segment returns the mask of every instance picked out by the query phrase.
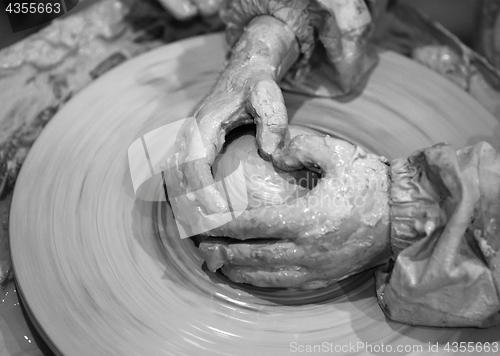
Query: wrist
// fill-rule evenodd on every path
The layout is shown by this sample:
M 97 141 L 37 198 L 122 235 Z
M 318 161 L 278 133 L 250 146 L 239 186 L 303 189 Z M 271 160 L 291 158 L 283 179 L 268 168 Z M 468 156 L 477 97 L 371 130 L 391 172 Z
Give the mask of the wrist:
M 239 73 L 260 73 L 269 77 L 278 82 L 291 67 L 299 57 L 299 49 L 297 40 L 293 31 L 288 25 L 277 19 L 271 16 L 265 15 L 261 15 L 256 17 L 250 21 L 241 37 L 232 50 L 228 65 L 229 69 L 244 69 Z

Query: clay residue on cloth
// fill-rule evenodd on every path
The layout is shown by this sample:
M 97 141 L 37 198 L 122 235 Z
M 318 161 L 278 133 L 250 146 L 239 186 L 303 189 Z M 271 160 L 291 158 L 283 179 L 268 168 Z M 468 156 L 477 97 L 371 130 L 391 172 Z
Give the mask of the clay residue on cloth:
M 386 314 L 391 319 L 409 324 L 445 327 L 487 327 L 500 324 L 500 256 L 498 252 L 500 248 L 500 155 L 490 144 L 482 143 L 456 151 L 448 145 L 441 144 L 416 152 L 407 159 L 398 159 L 392 162 L 391 214 L 392 230 L 391 234 L 392 244 L 396 254 L 394 262 L 377 271 L 377 295 L 379 303 Z

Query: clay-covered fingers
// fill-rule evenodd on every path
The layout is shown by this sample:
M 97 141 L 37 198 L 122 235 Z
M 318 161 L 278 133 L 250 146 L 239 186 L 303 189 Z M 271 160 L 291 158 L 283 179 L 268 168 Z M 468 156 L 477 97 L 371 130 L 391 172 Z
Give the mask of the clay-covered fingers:
M 174 173 L 182 175 L 174 185 L 177 189 L 181 189 L 192 201 L 196 201 L 201 207 L 204 213 L 218 213 L 228 211 L 228 206 L 226 200 L 217 188 L 211 172 L 211 165 L 214 161 L 217 150 L 216 144 L 217 136 L 217 128 L 213 128 L 212 130 L 204 129 L 199 120 L 192 119 L 188 122 L 179 135 L 176 142 L 177 155 L 175 165 L 177 169 Z
M 336 228 L 324 235 L 319 233 L 307 235 L 303 234 L 293 239 L 260 238 L 238 241 L 234 239 L 219 238 L 208 238 L 200 243 L 199 249 L 210 270 L 214 271 L 222 266 L 227 264 L 260 267 L 264 266 L 268 267 L 298 265 L 305 267 L 326 268 L 331 279 L 340 278 L 345 272 L 343 268 L 350 268 L 359 263 L 363 264 L 368 263 L 373 254 L 384 253 L 388 252 L 388 239 L 387 220 L 381 219 L 373 225 L 363 224 L 358 214 L 344 219 L 337 224 Z M 329 268 L 336 265 L 336 268 Z
M 325 222 L 325 215 L 320 213 L 315 208 L 309 209 L 308 198 L 301 198 L 299 199 L 293 199 L 285 204 L 252 209 L 243 212 L 233 220 L 219 227 L 208 232 L 207 235 L 218 236 L 229 236 L 236 239 L 245 240 L 256 238 L 276 238 L 295 239 L 307 233 L 315 226 L 319 226 Z
M 356 248 L 360 249 L 359 236 L 364 236 L 362 229 L 341 226 L 336 233 L 331 233 L 321 238 L 302 237 L 295 240 L 279 239 L 256 239 L 241 241 L 236 241 L 232 239 L 218 238 L 208 238 L 200 243 L 199 250 L 209 269 L 214 271 L 228 264 L 243 266 L 253 266 L 258 267 L 297 266 L 321 268 L 323 266 L 329 266 L 333 263 L 344 264 L 355 253 Z M 366 242 L 366 247 L 370 244 Z
M 384 159 L 367 153 L 359 147 L 345 141 L 326 136 L 297 135 L 282 151 L 280 158 L 288 165 L 298 165 L 319 171 L 322 177 L 315 187 L 302 196 L 289 198 L 276 205 L 256 206 L 238 213 L 230 220 L 205 233 L 218 238 L 207 238 L 200 245 L 200 252 L 211 271 L 219 269 L 233 281 L 267 287 L 281 287 L 306 289 L 319 288 L 376 265 L 389 255 L 389 232 L 388 169 Z M 218 217 L 213 215 L 204 217 L 207 222 Z M 206 226 L 215 226 L 212 222 Z
M 346 141 L 326 136 L 297 135 L 280 153 L 277 162 L 280 166 L 287 167 L 297 167 L 301 168 L 305 167 L 311 170 L 322 172 L 322 177 L 326 178 L 338 176 L 351 166 L 349 163 L 366 155 L 364 151 L 358 146 L 356 146 Z
M 285 135 L 288 123 L 288 118 L 283 96 L 280 88 L 276 82 L 272 80 L 263 80 L 256 83 L 250 92 L 248 102 L 249 110 L 253 116 L 257 128 L 256 139 L 262 156 L 267 159 L 271 159 L 284 144 Z
M 234 93 L 228 92 L 226 88 L 236 81 L 230 76 L 221 76 L 209 95 L 201 102 L 195 110 L 196 121 L 182 134 L 177 146 L 182 154 L 182 161 L 183 165 L 180 169 L 184 172 L 186 188 L 193 193 L 193 197 L 202 205 L 206 214 L 222 213 L 228 211 L 228 204 L 216 186 L 212 174 L 211 167 L 215 159 L 215 155 L 222 150 L 226 133 L 235 127 L 248 123 L 255 122 L 257 127 L 257 141 L 262 153 L 268 157 L 273 155 L 282 147 L 288 123 L 285 104 L 280 88 L 273 80 L 262 80 L 247 88 L 243 87 Z M 200 156 L 204 158 L 191 159 Z
M 180 170 L 184 172 L 186 190 L 191 192 L 192 197 L 199 202 L 205 214 L 223 213 L 228 211 L 228 204 L 218 188 L 212 175 L 211 167 L 214 162 L 216 154 L 222 150 L 226 133 L 235 127 L 256 121 L 259 144 L 263 146 L 265 151 L 272 153 L 283 141 L 287 126 L 286 110 L 280 88 L 271 80 L 265 80 L 246 88 L 246 83 L 240 83 L 241 78 L 236 78 L 230 73 L 222 75 L 212 89 L 211 93 L 198 105 L 194 112 L 196 119 L 180 135 L 176 145 L 180 154 Z M 236 88 L 231 87 L 238 84 Z
M 315 289 L 323 287 L 327 285 L 328 281 L 317 280 L 314 274 L 310 272 L 308 268 L 297 266 L 284 266 L 273 268 L 241 266 L 226 265 L 222 267 L 222 271 L 232 282 L 249 284 L 260 287 L 290 288 L 311 289 Z
M 212 272 L 228 264 L 243 266 L 259 266 L 292 265 L 304 261 L 307 254 L 306 250 L 292 241 L 281 240 L 277 240 L 266 242 L 261 242 L 262 240 L 255 240 L 247 242 L 232 242 L 226 239 L 216 238 L 205 240 L 199 244 L 199 248 L 200 254 L 207 263 L 207 266 Z
M 202 258 L 206 261 L 208 269 L 214 272 L 220 268 L 224 275 L 234 282 L 249 284 L 261 287 L 274 287 L 289 288 L 312 289 L 326 286 L 330 282 L 323 273 L 324 277 L 320 277 L 310 258 L 312 246 L 300 246 L 290 241 L 278 241 L 262 243 L 257 240 L 252 242 L 232 243 L 222 239 L 209 239 L 202 242 L 199 247 Z
M 240 213 L 231 221 L 207 233 L 213 236 L 226 236 L 238 239 L 246 239 L 262 237 L 295 239 L 304 236 L 321 236 L 337 228 L 337 224 L 356 210 L 366 210 L 366 215 L 378 219 L 384 214 L 383 208 L 377 209 L 386 202 L 387 181 L 387 167 L 378 157 L 367 155 L 362 149 L 345 141 L 326 136 L 297 135 L 286 147 L 280 157 L 286 166 L 305 166 L 320 172 L 322 177 L 315 187 L 304 196 L 289 199 L 278 205 L 257 207 Z M 207 216 L 207 222 L 218 217 Z
M 373 226 L 361 225 L 359 216 L 353 216 L 343 220 L 336 230 L 323 236 L 303 236 L 292 241 L 275 239 L 269 240 L 256 239 L 249 241 L 236 241 L 231 239 L 217 238 L 208 238 L 199 244 L 200 253 L 210 271 L 215 271 L 219 269 L 234 282 L 251 284 L 264 287 L 279 287 L 309 289 L 319 288 L 343 279 L 351 275 L 383 263 L 390 254 L 388 221 L 380 220 Z
M 183 128 L 176 142 L 177 152 L 179 152 L 178 167 L 184 174 L 184 188 L 191 193 L 192 198 L 198 202 L 203 209 L 203 213 L 208 214 L 228 212 L 228 203 L 221 193 L 221 186 L 217 187 L 211 169 L 216 156 L 223 148 L 226 132 L 233 127 L 252 122 L 250 117 L 245 111 L 243 90 L 235 93 L 226 93 L 224 89 L 229 79 L 223 75 L 213 87 L 211 93 L 198 104 L 194 111 L 195 120 L 190 121 L 189 125 Z
M 176 145 L 179 160 L 177 167 L 184 175 L 181 182 L 190 198 L 198 203 L 198 209 L 192 213 L 208 215 L 228 212 L 228 204 L 221 192 L 221 186 L 217 187 L 212 175 L 211 168 L 216 156 L 223 148 L 226 134 L 237 126 L 253 122 L 257 122 L 259 144 L 263 145 L 263 151 L 271 155 L 283 141 L 287 123 L 286 111 L 281 91 L 275 81 L 278 77 L 279 68 L 288 69 L 298 54 L 294 33 L 282 22 L 269 16 L 258 16 L 248 24 L 239 42 L 235 46 L 230 57 L 216 82 L 207 95 L 196 107 L 193 114 L 197 121 L 179 136 Z M 206 9 L 218 5 L 218 1 L 199 0 L 199 5 L 203 1 Z

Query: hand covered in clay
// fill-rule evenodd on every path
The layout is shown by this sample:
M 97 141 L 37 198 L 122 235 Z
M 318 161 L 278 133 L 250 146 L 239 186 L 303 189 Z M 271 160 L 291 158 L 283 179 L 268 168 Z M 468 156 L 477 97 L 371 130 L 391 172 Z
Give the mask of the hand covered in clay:
M 222 149 L 226 132 L 240 125 L 255 122 L 257 126 L 257 140 L 263 156 L 272 159 L 279 151 L 285 135 L 288 119 L 281 91 L 277 83 L 299 55 L 294 33 L 287 25 L 270 16 L 258 16 L 251 21 L 237 44 L 233 47 L 231 55 L 219 78 L 208 94 L 194 110 L 195 120 L 181 131 L 176 142 L 178 156 L 180 180 L 187 191 L 191 192 L 199 211 L 207 214 L 227 212 L 229 208 L 226 200 L 215 187 L 211 170 L 216 154 Z M 195 156 L 204 158 L 191 160 Z
M 200 252 L 210 270 L 215 271 L 220 268 L 232 281 L 264 287 L 280 287 L 304 289 L 314 289 L 319 288 L 379 264 L 390 254 L 389 241 L 388 167 L 383 158 L 365 152 L 360 148 L 345 141 L 327 136 L 297 135 L 283 150 L 281 158 L 287 165 L 315 170 L 321 174 L 321 178 L 314 188 L 301 197 L 291 198 L 276 205 L 257 206 L 247 210 L 233 220 L 207 233 L 218 238 L 206 238 L 199 246 Z M 204 217 L 210 226 L 219 217 L 215 214 Z M 219 236 L 232 237 L 227 239 Z

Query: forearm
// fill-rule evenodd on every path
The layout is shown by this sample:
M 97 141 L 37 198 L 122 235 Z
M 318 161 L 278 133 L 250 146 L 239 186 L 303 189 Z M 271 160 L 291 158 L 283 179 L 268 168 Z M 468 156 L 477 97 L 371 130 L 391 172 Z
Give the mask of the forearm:
M 226 63 L 217 81 L 208 94 L 198 105 L 193 114 L 197 118 L 200 129 L 208 139 L 207 142 L 217 141 L 217 148 L 221 148 L 222 143 L 220 133 L 221 129 L 225 131 L 242 124 L 253 121 L 257 117 L 260 121 L 260 115 L 249 111 L 248 103 L 261 102 L 261 107 L 265 108 L 266 118 L 282 112 L 286 112 L 281 95 L 276 85 L 299 57 L 298 43 L 294 33 L 290 27 L 281 21 L 271 16 L 261 15 L 251 20 L 240 39 L 234 46 Z M 287 117 L 268 121 L 278 131 L 286 129 Z M 271 146 L 278 139 L 271 134 L 272 138 L 268 140 L 259 140 L 261 147 L 271 142 Z

